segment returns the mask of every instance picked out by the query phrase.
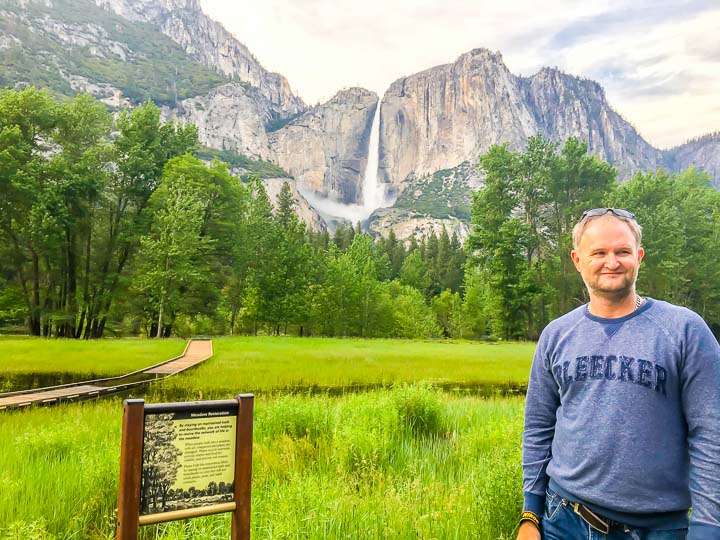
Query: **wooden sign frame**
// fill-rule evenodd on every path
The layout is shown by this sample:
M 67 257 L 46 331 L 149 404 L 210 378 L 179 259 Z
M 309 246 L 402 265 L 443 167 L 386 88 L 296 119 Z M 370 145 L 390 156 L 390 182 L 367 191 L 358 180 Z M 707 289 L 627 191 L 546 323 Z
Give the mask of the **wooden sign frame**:
M 143 399 L 128 399 L 124 401 L 120 469 L 117 528 L 116 533 L 117 540 L 138 540 L 138 526 L 227 512 L 232 512 L 231 540 L 250 540 L 250 528 L 253 419 L 254 398 L 253 394 L 241 394 L 230 400 L 150 404 L 146 405 Z M 145 515 L 140 515 L 141 483 L 145 421 L 145 415 L 184 412 L 203 412 L 237 407 L 234 479 L 234 498 L 231 502 Z

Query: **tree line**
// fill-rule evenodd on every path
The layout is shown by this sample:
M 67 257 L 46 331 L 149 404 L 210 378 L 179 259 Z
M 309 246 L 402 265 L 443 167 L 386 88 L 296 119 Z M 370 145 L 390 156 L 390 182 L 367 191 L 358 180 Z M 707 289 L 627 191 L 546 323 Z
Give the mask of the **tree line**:
M 720 276 L 710 256 L 720 247 L 720 201 L 705 175 L 692 169 L 671 176 L 662 171 L 639 174 L 626 184 L 617 184 L 613 167 L 588 154 L 586 144 L 571 138 L 562 146 L 538 137 L 531 138 L 525 151 L 515 152 L 500 144 L 480 158 L 487 185 L 473 197 L 472 233 L 465 245 L 445 231 L 405 245 L 392 234 L 376 239 L 354 226 L 340 226 L 334 233 L 310 231 L 297 217 L 290 185 L 284 185 L 276 201 L 270 200 L 258 175 L 239 180 L 217 158 L 208 164 L 193 154 L 199 150 L 196 127 L 161 121 L 158 108 L 150 102 L 113 117 L 103 105 L 86 95 L 59 103 L 46 92 L 32 89 L 0 91 L 0 325 L 24 325 L 31 335 L 90 339 L 106 335 L 277 334 L 379 337 L 438 337 L 534 339 L 549 320 L 585 301 L 582 285 L 569 259 L 571 227 L 584 208 L 612 205 L 633 209 L 644 228 L 647 254 L 639 283 L 639 292 L 693 307 L 717 328 L 720 323 Z
M 467 245 L 471 254 L 466 283 L 479 282 L 480 306 L 492 334 L 507 339 L 535 339 L 548 322 L 588 300 L 586 290 L 569 257 L 572 246 L 572 228 L 584 210 L 597 207 L 619 207 L 631 210 L 643 228 L 643 244 L 646 250 L 637 285 L 638 293 L 689 307 L 703 316 L 716 334 L 720 334 L 720 271 L 714 257 L 720 248 L 720 193 L 709 186 L 710 176 L 692 168 L 672 175 L 662 170 L 639 173 L 625 183 L 617 183 L 615 169 L 595 156 L 589 155 L 585 143 L 571 137 L 562 145 L 536 136 L 530 138 L 524 152 L 513 152 L 505 145 L 494 146 L 480 158 L 480 166 L 486 175 L 486 187 L 474 194 L 472 214 L 473 231 Z

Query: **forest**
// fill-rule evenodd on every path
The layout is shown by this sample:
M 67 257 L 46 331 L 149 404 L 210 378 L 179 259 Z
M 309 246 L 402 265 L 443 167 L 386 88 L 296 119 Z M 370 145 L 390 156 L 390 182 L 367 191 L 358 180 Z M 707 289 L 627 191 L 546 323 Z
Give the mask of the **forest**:
M 550 320 L 587 301 L 584 288 L 569 258 L 572 226 L 586 208 L 612 205 L 632 210 L 643 227 L 646 254 L 638 283 L 638 293 L 690 307 L 704 317 L 716 333 L 720 332 L 720 271 L 714 257 L 720 250 L 720 193 L 710 187 L 708 175 L 692 168 L 673 174 L 660 170 L 639 173 L 626 182 L 618 182 L 615 168 L 587 152 L 587 144 L 572 138 L 560 143 L 532 136 L 523 152 L 496 144 L 478 160 L 487 185 L 473 195 L 470 236 L 464 243 L 446 232 L 405 243 L 392 236 L 376 239 L 356 226 L 340 226 L 334 233 L 310 231 L 296 216 L 291 188 L 286 183 L 276 201 L 269 200 L 259 174 L 232 176 L 227 164 L 200 147 L 196 127 L 161 121 L 159 108 L 151 102 L 113 116 L 104 105 L 86 94 L 59 102 L 48 92 L 32 88 L 0 91 L 0 328 L 39 336 L 81 339 L 133 335 L 152 337 L 237 334 L 533 340 Z

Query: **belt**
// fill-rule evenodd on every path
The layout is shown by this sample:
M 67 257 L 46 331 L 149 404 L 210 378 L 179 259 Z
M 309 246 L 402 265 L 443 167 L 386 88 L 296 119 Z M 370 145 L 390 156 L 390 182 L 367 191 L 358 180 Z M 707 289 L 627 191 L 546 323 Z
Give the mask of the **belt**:
M 592 528 L 601 533 L 605 534 L 609 534 L 611 527 L 622 527 L 626 530 L 628 529 L 626 525 L 601 517 L 586 506 L 580 503 L 567 501 L 568 505 L 573 508 L 574 512 Z

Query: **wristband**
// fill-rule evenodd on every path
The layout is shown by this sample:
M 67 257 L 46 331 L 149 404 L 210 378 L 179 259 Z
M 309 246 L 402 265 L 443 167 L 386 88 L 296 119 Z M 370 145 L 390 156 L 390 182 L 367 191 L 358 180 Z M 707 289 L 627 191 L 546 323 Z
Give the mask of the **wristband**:
M 528 521 L 532 522 L 535 526 L 539 528 L 540 524 L 540 520 L 538 516 L 533 512 L 529 511 L 524 511 L 521 516 L 520 520 L 521 524 L 524 521 Z

